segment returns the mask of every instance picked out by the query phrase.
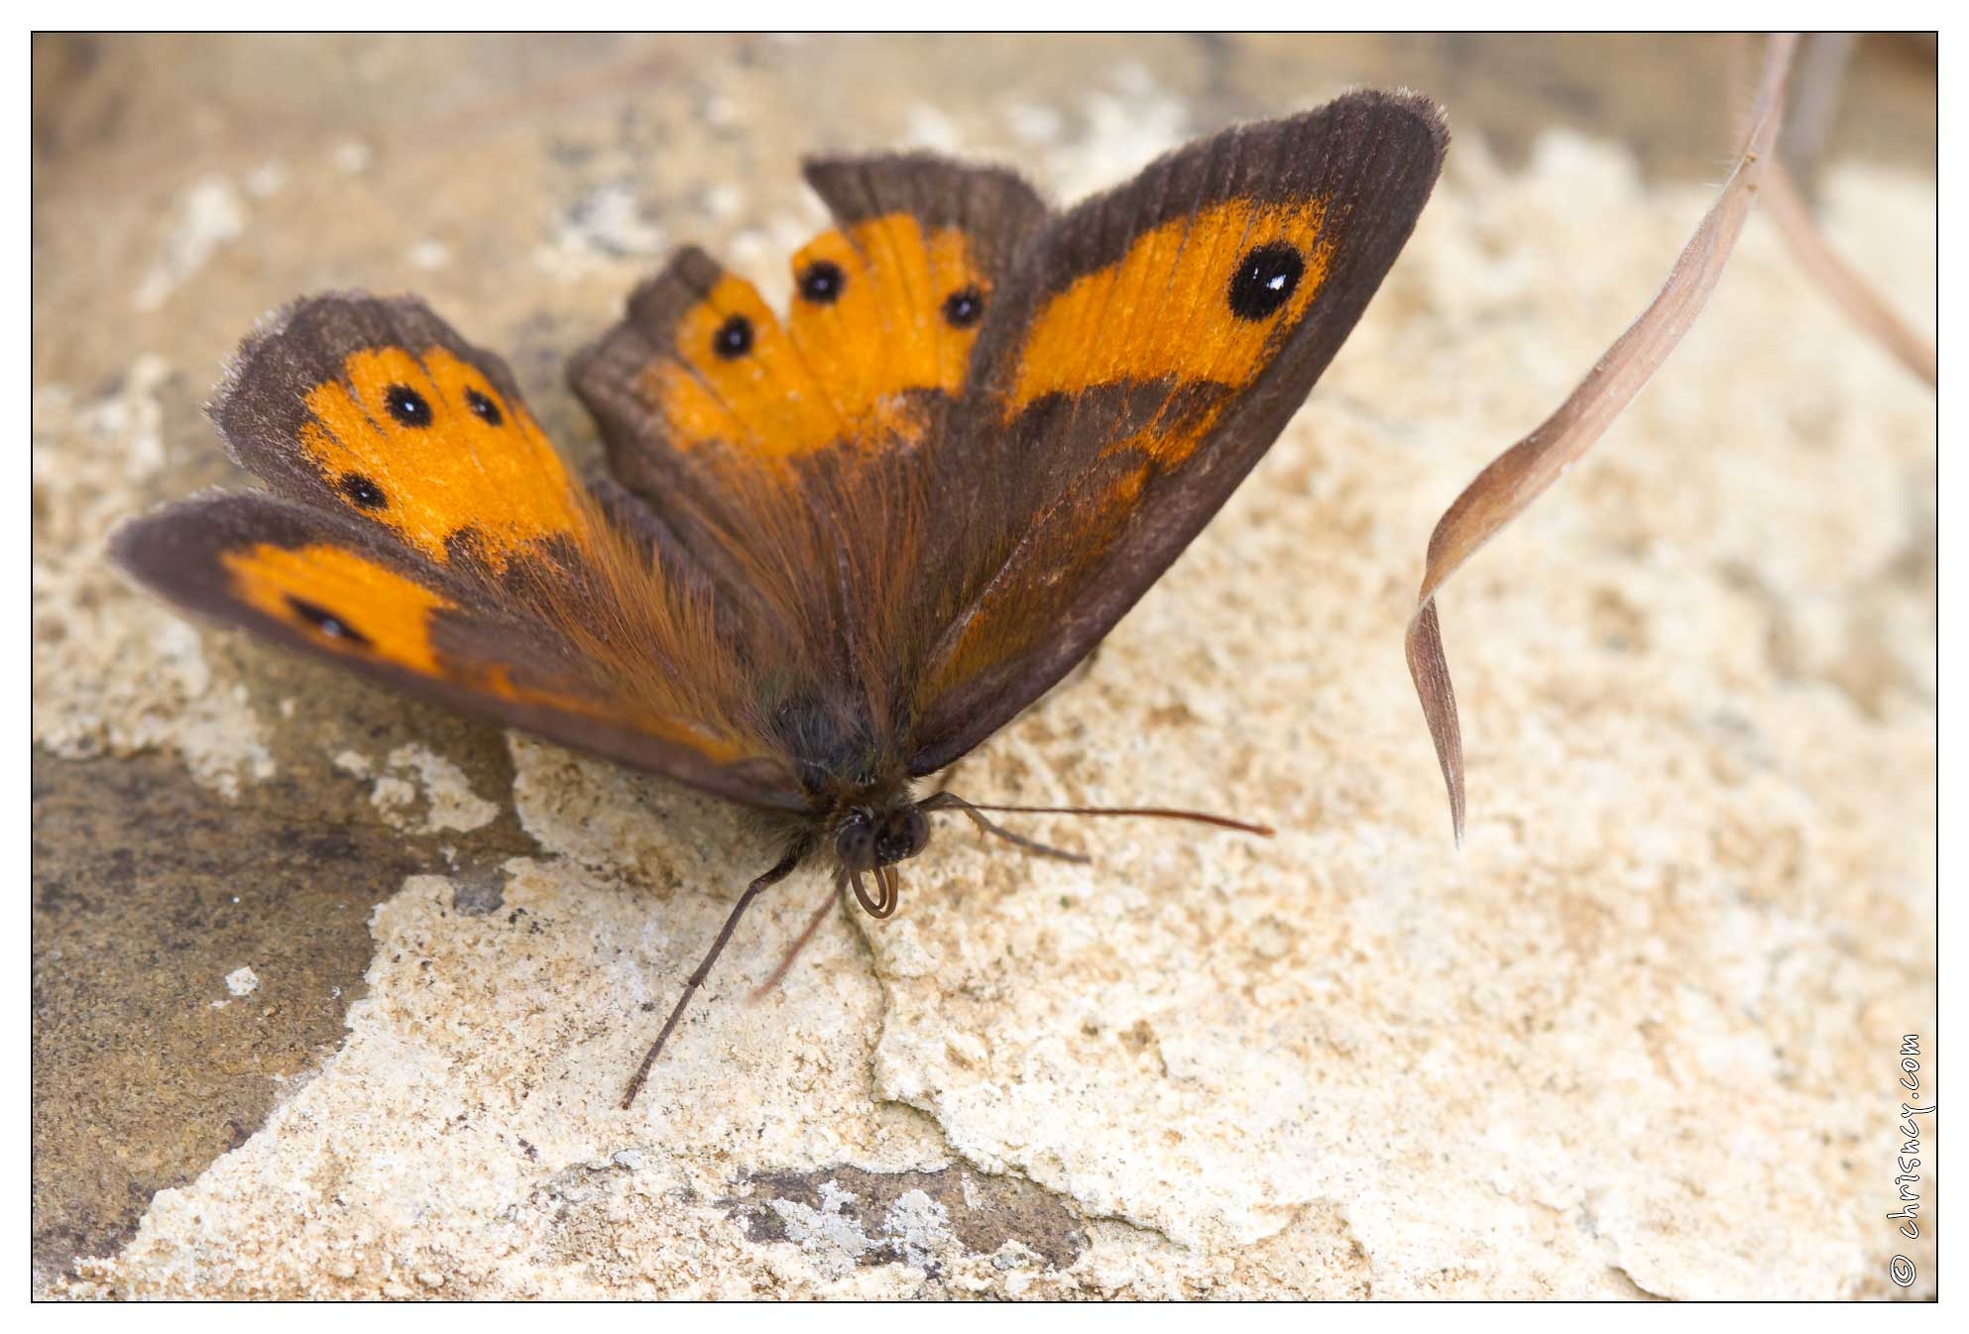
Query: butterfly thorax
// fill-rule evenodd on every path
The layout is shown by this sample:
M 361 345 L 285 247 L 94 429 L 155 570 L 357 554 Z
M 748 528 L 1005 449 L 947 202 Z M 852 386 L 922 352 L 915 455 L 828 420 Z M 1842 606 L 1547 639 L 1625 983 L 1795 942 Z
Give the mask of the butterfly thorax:
M 916 855 L 928 841 L 927 820 L 917 809 L 902 741 L 877 721 L 876 711 L 851 688 L 841 691 L 816 691 L 785 699 L 772 711 L 772 742 L 792 761 L 806 805 L 805 838 L 816 851 L 832 848 L 842 869 L 866 872 Z

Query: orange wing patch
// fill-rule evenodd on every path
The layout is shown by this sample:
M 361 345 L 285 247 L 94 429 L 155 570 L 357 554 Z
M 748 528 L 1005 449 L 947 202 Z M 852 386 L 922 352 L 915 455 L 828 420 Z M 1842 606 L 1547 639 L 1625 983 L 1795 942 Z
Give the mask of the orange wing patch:
M 927 425 L 907 392 L 934 391 L 953 396 L 961 389 L 990 287 L 965 235 L 955 228 L 926 229 L 910 214 L 889 214 L 819 236 L 794 258 L 796 297 L 788 320 L 781 322 L 749 282 L 721 273 L 704 298 L 685 311 L 670 334 L 670 354 L 647 367 L 636 381 L 637 397 L 663 419 L 670 439 L 687 450 L 720 440 L 756 460 L 779 463 L 839 444 L 874 449 L 921 439 Z
M 572 482 L 556 452 L 521 404 L 508 401 L 479 370 L 441 346 L 415 353 L 396 346 L 357 351 L 344 360 L 341 378 L 322 383 L 305 396 L 312 417 L 298 432 L 301 447 L 346 504 L 365 518 L 389 528 L 410 546 L 441 564 L 448 559 L 447 541 L 469 529 L 476 533 L 479 549 L 499 568 L 529 542 L 581 532 L 583 518 Z
M 1332 255 L 1332 242 L 1321 235 L 1326 213 L 1324 200 L 1312 198 L 1284 205 L 1234 198 L 1141 234 L 1117 262 L 1078 277 L 1040 306 L 1017 360 L 1016 379 L 1003 407 L 1007 419 L 1047 394 L 1075 395 L 1094 385 L 1167 381 L 1245 388 L 1264 370 L 1281 337 L 1307 312 L 1320 289 Z M 1203 431 L 1184 431 L 1187 440 L 1162 443 L 1185 457 Z
M 964 233 L 954 228 L 925 229 L 915 216 L 899 212 L 867 220 L 846 230 L 824 233 L 795 256 L 793 264 L 797 295 L 789 320 L 792 336 L 844 415 L 856 420 L 879 414 L 887 401 L 909 389 L 935 389 L 954 396 L 961 388 L 991 286 Z
M 455 607 L 448 599 L 353 552 L 323 543 L 291 549 L 261 542 L 245 549 L 219 554 L 238 600 L 280 623 L 301 630 L 315 645 L 332 652 L 377 658 L 423 675 L 438 675 L 440 670 L 431 639 L 430 618 L 434 612 Z
M 718 439 L 755 458 L 777 461 L 816 450 L 843 436 L 843 424 L 823 388 L 772 311 L 749 282 L 724 273 L 703 300 L 686 312 L 672 332 L 672 354 L 648 367 L 636 386 L 645 404 L 663 416 L 672 440 L 688 449 Z

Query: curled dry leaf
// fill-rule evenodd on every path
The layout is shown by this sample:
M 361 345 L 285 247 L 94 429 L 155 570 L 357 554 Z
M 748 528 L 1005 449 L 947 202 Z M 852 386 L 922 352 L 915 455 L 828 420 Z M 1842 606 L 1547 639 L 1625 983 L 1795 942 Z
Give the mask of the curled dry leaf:
M 1770 160 L 1780 124 L 1785 81 L 1798 41 L 1794 33 L 1769 38 L 1750 129 L 1735 167 L 1651 304 L 1618 338 L 1553 415 L 1491 462 L 1449 507 L 1431 535 L 1417 607 L 1408 625 L 1405 647 L 1408 664 L 1446 782 L 1456 840 L 1461 844 L 1465 815 L 1464 769 L 1458 718 L 1434 600 L 1444 583 L 1466 560 L 1556 481 L 1604 432 L 1662 364 L 1693 323 L 1718 280 L 1746 220 Z

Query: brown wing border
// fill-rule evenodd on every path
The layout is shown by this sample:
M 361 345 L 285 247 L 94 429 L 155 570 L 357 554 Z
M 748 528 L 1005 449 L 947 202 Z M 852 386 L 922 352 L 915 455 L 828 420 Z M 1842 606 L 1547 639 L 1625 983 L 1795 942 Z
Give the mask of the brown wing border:
M 399 347 L 414 354 L 441 347 L 482 372 L 508 405 L 524 405 L 517 382 L 503 360 L 470 344 L 417 296 L 378 296 L 355 289 L 316 293 L 291 300 L 261 319 L 232 357 L 205 411 L 221 432 L 233 460 L 258 477 L 278 496 L 332 506 L 341 504 L 327 480 L 303 455 L 295 442 L 311 416 L 305 396 L 326 375 L 340 376 L 344 359 L 359 349 Z

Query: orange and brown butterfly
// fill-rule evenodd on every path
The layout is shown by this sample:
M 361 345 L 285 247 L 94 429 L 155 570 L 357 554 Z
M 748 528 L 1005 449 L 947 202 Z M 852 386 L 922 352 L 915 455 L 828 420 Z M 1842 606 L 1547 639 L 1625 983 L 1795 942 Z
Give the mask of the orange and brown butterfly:
M 499 359 L 470 346 L 417 300 L 334 294 L 295 302 L 246 340 L 210 411 L 236 457 L 267 490 L 192 499 L 125 526 L 113 549 L 136 577 L 185 607 L 332 658 L 370 676 L 772 813 L 780 841 L 774 866 L 748 886 L 631 1083 L 625 1107 L 751 899 L 811 857 L 831 858 L 837 882 L 878 918 L 896 908 L 899 863 L 924 850 L 931 813 L 957 811 L 1002 834 L 961 797 L 916 786 L 988 738 L 1080 661 L 1193 539 L 1297 411 L 1403 247 L 1436 179 L 1447 139 L 1439 109 L 1419 96 L 1361 92 L 1287 119 L 1235 128 L 1168 154 L 1127 184 L 1056 214 L 1017 175 L 916 154 L 809 161 L 805 173 L 837 224 L 794 256 L 791 313 L 780 319 L 749 284 L 691 248 L 631 296 L 626 319 L 573 361 L 569 379 L 600 425 L 612 476 L 583 484 L 562 465 Z

